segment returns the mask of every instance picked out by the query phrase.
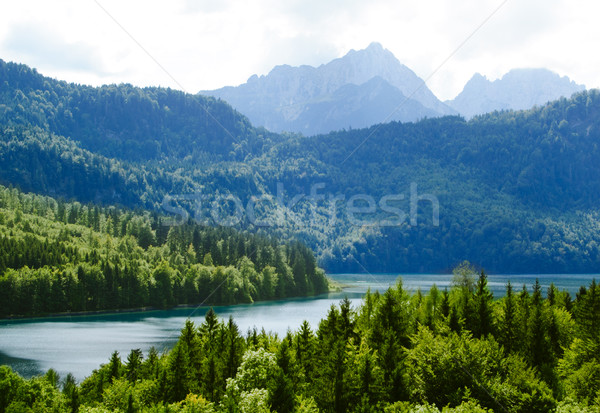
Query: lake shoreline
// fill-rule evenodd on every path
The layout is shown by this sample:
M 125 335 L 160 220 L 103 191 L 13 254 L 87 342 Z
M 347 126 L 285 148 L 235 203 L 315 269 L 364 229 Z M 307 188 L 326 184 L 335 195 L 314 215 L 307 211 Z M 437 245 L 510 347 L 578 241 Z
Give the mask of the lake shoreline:
M 447 278 L 451 280 L 453 274 L 437 273 L 413 273 L 409 274 L 385 273 L 370 274 L 366 273 L 337 273 L 335 274 L 327 274 L 328 286 L 328 292 L 317 295 L 310 295 L 258 301 L 251 303 L 217 304 L 204 305 L 196 304 L 179 304 L 166 308 L 150 306 L 122 309 L 113 309 L 55 313 L 35 315 L 14 315 L 6 317 L 0 317 L 0 322 L 31 322 L 55 319 L 62 319 L 67 320 L 74 317 L 107 316 L 124 314 L 147 313 L 189 308 L 216 307 L 248 305 L 254 304 L 296 300 L 300 299 L 315 298 L 325 294 L 341 293 L 353 287 L 354 278 L 365 276 L 364 282 L 376 281 L 381 277 L 402 277 L 405 287 L 410 288 L 410 282 L 404 282 L 415 276 L 424 277 Z M 514 277 L 535 277 L 540 279 L 553 278 L 564 274 L 558 273 L 554 274 L 488 274 L 488 281 L 493 281 L 497 276 L 508 280 Z M 600 274 L 578 273 L 570 273 L 568 277 L 586 276 L 600 279 Z M 513 283 L 513 288 L 520 288 L 523 284 Z M 442 289 L 442 284 L 436 286 Z M 351 277 L 345 281 L 344 277 Z M 501 296 L 494 296 L 495 300 Z M 394 282 L 388 286 L 394 286 Z
M 0 320 L 0 358 L 25 377 L 31 377 L 53 367 L 62 377 L 71 372 L 77 380 L 82 380 L 101 364 L 105 363 L 114 351 L 126 356 L 132 349 L 141 349 L 145 354 L 152 346 L 163 352 L 173 347 L 187 318 L 199 325 L 204 321 L 206 311 L 212 307 L 220 320 L 226 320 L 232 317 L 241 334 L 263 329 L 283 337 L 290 331 L 296 331 L 305 320 L 314 332 L 333 306 L 338 306 L 341 300 L 349 298 L 352 308 L 357 309 L 363 304 L 364 293 L 369 290 L 382 292 L 395 285 L 400 274 L 366 274 L 346 273 L 342 274 L 328 274 L 336 286 L 345 286 L 342 291 L 325 293 L 317 296 L 292 298 L 226 306 L 205 306 L 181 305 L 165 311 L 151 308 L 122 310 L 115 312 L 88 312 L 78 315 L 71 313 L 57 317 L 20 318 L 9 320 Z M 600 274 L 577 275 L 572 274 L 544 275 L 521 274 L 516 275 L 489 275 L 488 286 L 495 299 L 500 299 L 505 293 L 506 282 L 510 279 L 517 292 L 524 283 L 530 293 L 537 277 L 546 295 L 548 285 L 553 283 L 561 290 L 569 291 L 573 299 L 581 286 L 587 286 L 595 278 L 600 280 Z M 452 286 L 452 274 L 401 274 L 405 292 L 412 294 L 419 290 L 424 294 L 435 284 L 440 291 Z
M 344 289 L 350 287 L 347 285 L 328 278 L 329 284 L 329 288 L 328 292 L 317 294 L 282 298 L 276 299 L 255 301 L 251 303 L 215 304 L 203 305 L 202 303 L 194 304 L 179 304 L 165 308 L 150 306 L 121 309 L 91 310 L 89 311 L 63 312 L 35 315 L 13 315 L 6 317 L 0 317 L 0 322 L 8 322 L 12 321 L 21 322 L 28 322 L 43 321 L 53 319 L 69 319 L 73 317 L 104 316 L 126 314 L 147 313 L 189 308 L 204 308 L 230 306 L 247 305 L 258 303 L 264 303 L 302 299 L 313 298 L 326 294 L 343 292 Z

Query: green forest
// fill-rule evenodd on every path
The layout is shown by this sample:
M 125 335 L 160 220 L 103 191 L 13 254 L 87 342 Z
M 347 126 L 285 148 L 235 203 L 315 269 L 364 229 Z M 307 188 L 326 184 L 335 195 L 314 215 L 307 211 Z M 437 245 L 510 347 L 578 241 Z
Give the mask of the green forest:
M 454 272 L 451 288 L 409 293 L 400 280 L 386 291 L 368 292 L 357 308 L 347 299 L 331 307 L 318 326 L 306 323 L 282 336 L 256 328 L 243 335 L 234 319 L 220 320 L 211 308 L 201 323 L 186 321 L 176 345 L 168 352 L 132 350 L 127 354 L 115 353 L 81 382 L 52 370 L 27 380 L 5 366 L 0 367 L 0 412 L 226 412 L 230 413 L 291 412 L 529 412 L 600 412 L 600 290 L 594 281 L 572 296 L 552 285 L 544 292 L 540 285 L 507 285 L 504 297 L 493 297 L 483 267 L 494 273 L 597 273 L 600 266 L 600 90 L 587 91 L 524 111 L 498 111 L 468 120 L 454 116 L 403 123 L 397 122 L 315 136 L 277 134 L 256 127 L 222 100 L 160 87 L 141 88 L 126 84 L 91 87 L 47 78 L 28 66 L 0 61 L 0 319 L 179 306 L 213 306 L 317 295 L 331 290 L 324 272 Z M 238 200 L 242 214 L 230 223 L 216 219 L 239 205 L 214 200 Z
M 274 238 L 241 233 L 230 228 L 214 228 L 196 224 L 166 225 L 165 217 L 154 213 L 60 201 L 44 196 L 23 193 L 13 188 L 0 187 L 0 317 L 40 315 L 58 313 L 126 309 L 147 307 L 166 308 L 178 305 L 250 303 L 254 301 L 319 294 L 328 291 L 328 283 L 322 270 L 317 267 L 314 253 L 298 242 L 282 243 Z
M 242 232 L 274 236 L 286 242 L 301 241 L 314 251 L 320 266 L 330 272 L 446 272 L 465 259 L 496 273 L 594 273 L 600 267 L 598 202 L 600 191 L 599 171 L 600 93 L 593 89 L 528 110 L 494 112 L 467 121 L 459 116 L 428 119 L 413 123 L 393 122 L 358 130 L 344 130 L 311 137 L 289 134 L 277 134 L 255 127 L 223 101 L 164 88 L 139 88 L 128 85 L 111 85 L 95 88 L 51 79 L 26 66 L 0 60 L 0 184 L 81 203 L 144 209 L 169 215 L 163 204 L 167 196 L 236 196 L 244 206 L 254 197 L 282 195 L 285 206 L 263 203 L 266 215 L 284 214 L 286 219 L 267 229 L 245 219 L 235 225 Z M 355 224 L 341 209 L 333 226 L 329 200 L 365 194 L 378 201 L 385 196 L 405 196 L 394 208 L 409 212 L 410 187 L 416 184 L 419 194 L 431 194 L 439 201 L 439 225 L 434 225 L 428 202 L 419 202 L 416 222 L 400 220 L 389 226 Z M 393 219 L 396 215 L 379 210 L 370 216 L 371 222 Z M 309 197 L 316 184 L 326 199 L 311 203 Z M 180 206 L 193 216 L 194 206 L 182 201 Z
M 466 262 L 455 268 L 451 289 L 441 290 L 434 286 L 426 293 L 407 294 L 400 278 L 396 285 L 383 292 L 369 292 L 357 308 L 353 308 L 348 298 L 333 306 L 314 330 L 306 323 L 282 337 L 254 329 L 243 336 L 233 319 L 219 320 L 211 308 L 200 325 L 187 320 L 174 349 L 161 355 L 153 348 L 146 354 L 134 349 L 128 354 L 113 353 L 109 360 L 79 384 L 71 376 L 60 378 L 52 369 L 42 376 L 25 380 L 6 367 L 0 367 L 0 412 L 50 411 L 87 412 L 385 412 L 446 412 L 550 412 L 573 413 L 597 412 L 600 407 L 600 291 L 595 281 L 581 288 L 575 297 L 552 286 L 543 292 L 538 281 L 532 286 L 506 286 L 506 294 L 500 299 L 494 298 L 488 287 L 485 272 L 477 272 Z

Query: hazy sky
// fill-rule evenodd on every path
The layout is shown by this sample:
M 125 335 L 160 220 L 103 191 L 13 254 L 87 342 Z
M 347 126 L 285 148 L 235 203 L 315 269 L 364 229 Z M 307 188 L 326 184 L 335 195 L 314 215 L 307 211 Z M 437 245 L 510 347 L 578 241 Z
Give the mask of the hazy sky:
M 495 13 L 504 0 L 288 0 L 210 0 L 131 1 L 127 0 L 3 0 L 0 4 L 0 59 L 28 64 L 46 75 L 69 81 L 95 85 L 126 82 L 142 86 L 168 86 L 190 92 L 243 83 L 253 74 L 267 74 L 275 65 L 282 64 L 318 66 L 344 54 L 351 49 L 362 49 L 375 40 L 394 53 L 397 58 L 424 79 L 434 74 L 427 83 L 434 93 L 443 100 L 453 98 L 476 71 L 493 80 L 515 67 L 546 67 L 591 88 L 600 86 L 600 23 L 600 2 L 596 0 L 509 0 Z M 435 71 L 466 40 L 464 46 Z M 487 22 L 470 38 L 471 34 L 488 18 Z M 153 59 L 171 75 L 166 74 Z

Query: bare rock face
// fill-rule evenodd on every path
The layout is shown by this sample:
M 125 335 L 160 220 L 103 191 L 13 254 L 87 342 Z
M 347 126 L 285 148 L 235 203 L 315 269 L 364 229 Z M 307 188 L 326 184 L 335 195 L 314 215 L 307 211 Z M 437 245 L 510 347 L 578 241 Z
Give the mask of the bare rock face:
M 473 76 L 465 86 L 463 91 L 454 99 L 445 103 L 467 118 L 496 110 L 510 109 L 515 110 L 528 109 L 536 105 L 542 105 L 550 101 L 565 97 L 569 97 L 575 93 L 585 90 L 585 86 L 576 83 L 565 76 L 561 76 L 547 69 L 512 69 L 500 79 L 491 81 L 478 73 Z
M 255 124 L 277 132 L 288 131 L 310 134 L 325 133 L 337 129 L 364 127 L 390 120 L 413 121 L 426 117 L 432 117 L 457 113 L 439 100 L 416 74 L 397 60 L 392 53 L 377 43 L 372 43 L 368 48 L 358 51 L 352 50 L 344 56 L 318 67 L 306 66 L 293 67 L 288 65 L 277 66 L 266 76 L 252 76 L 244 85 L 200 92 L 224 99 L 236 109 L 247 116 Z

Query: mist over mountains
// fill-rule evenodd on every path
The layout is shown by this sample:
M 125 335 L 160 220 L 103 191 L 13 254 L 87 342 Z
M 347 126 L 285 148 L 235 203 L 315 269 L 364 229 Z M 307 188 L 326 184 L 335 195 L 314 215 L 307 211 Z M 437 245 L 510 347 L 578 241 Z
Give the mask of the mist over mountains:
M 586 88 L 545 69 L 514 69 L 500 79 L 492 82 L 476 73 L 456 99 L 443 102 L 436 97 L 421 78 L 379 43 L 373 43 L 363 50 L 352 50 L 342 57 L 317 67 L 305 66 L 294 67 L 287 65 L 276 66 L 268 75 L 250 77 L 247 82 L 236 87 L 230 86 L 200 93 L 223 99 L 249 118 L 254 125 L 263 126 L 273 132 L 297 132 L 307 135 L 321 134 L 343 129 L 360 128 L 391 121 L 412 122 L 427 118 L 459 114 L 467 118 L 496 110 L 511 109 L 515 110 L 526 109 L 563 97 L 567 97 Z

